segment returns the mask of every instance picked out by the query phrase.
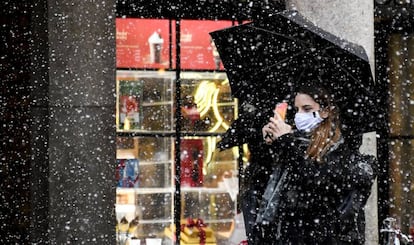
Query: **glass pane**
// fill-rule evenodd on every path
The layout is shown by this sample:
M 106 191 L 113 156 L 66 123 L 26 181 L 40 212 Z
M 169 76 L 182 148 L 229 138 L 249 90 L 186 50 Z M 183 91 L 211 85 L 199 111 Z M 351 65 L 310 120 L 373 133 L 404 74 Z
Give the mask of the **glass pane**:
M 118 223 L 117 228 L 117 239 L 137 237 L 143 241 L 147 238 L 152 237 L 163 237 L 159 234 L 163 233 L 164 228 L 170 226 L 173 222 L 173 198 L 174 188 L 172 187 L 173 159 L 172 151 L 173 145 L 172 139 L 168 137 L 117 137 L 117 157 L 116 176 L 118 183 L 116 205 L 116 215 Z
M 235 148 L 224 151 L 220 151 L 215 148 L 219 137 L 185 137 L 181 142 L 180 149 L 181 153 L 181 220 L 185 223 L 189 219 L 200 219 L 212 229 L 218 238 L 218 234 L 223 233 L 230 230 L 236 212 L 237 204 L 237 197 L 239 189 L 238 183 L 238 149 Z
M 140 187 L 144 188 L 153 187 L 161 188 L 166 187 L 171 187 L 172 182 L 171 178 L 172 168 L 172 143 L 171 138 L 163 137 L 164 138 L 152 137 L 137 137 L 133 138 L 123 137 L 117 137 L 117 169 L 118 187 L 130 188 L 131 187 Z M 124 184 L 129 181 L 136 181 L 133 185 Z
M 116 55 L 117 67 L 122 68 L 167 68 L 171 65 L 169 63 L 170 57 L 170 44 L 168 38 L 170 34 L 169 25 L 169 20 L 153 19 L 127 18 L 116 18 Z
M 173 102 L 172 98 L 173 90 L 173 73 L 160 72 L 148 71 L 150 72 L 140 71 L 118 71 L 117 78 L 117 127 L 118 131 L 171 131 L 173 127 Z
M 232 26 L 232 21 L 218 20 L 181 20 L 181 69 L 204 70 L 222 70 L 224 69 L 215 46 L 209 34 L 210 32 Z
M 182 98 L 182 127 L 183 131 L 225 132 L 237 116 L 237 100 L 232 98 L 230 91 L 230 87 L 225 73 L 195 73 L 187 72 L 181 74 Z

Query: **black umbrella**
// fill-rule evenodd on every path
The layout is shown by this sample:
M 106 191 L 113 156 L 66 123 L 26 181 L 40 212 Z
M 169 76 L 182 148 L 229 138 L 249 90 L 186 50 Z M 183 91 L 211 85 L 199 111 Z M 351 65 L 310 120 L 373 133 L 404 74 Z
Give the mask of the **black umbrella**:
M 296 11 L 283 11 L 272 15 L 260 21 L 254 22 L 220 30 L 210 33 L 216 45 L 231 85 L 232 95 L 237 98 L 243 103 L 251 104 L 258 108 L 271 108 L 279 101 L 292 94 L 298 84 L 304 83 L 310 73 L 314 77 L 335 96 L 336 102 L 340 108 L 344 131 L 349 136 L 371 131 L 376 129 L 377 115 L 381 115 L 376 107 L 376 101 L 373 89 L 374 84 L 370 67 L 366 53 L 362 47 L 339 38 L 319 28 L 307 20 Z

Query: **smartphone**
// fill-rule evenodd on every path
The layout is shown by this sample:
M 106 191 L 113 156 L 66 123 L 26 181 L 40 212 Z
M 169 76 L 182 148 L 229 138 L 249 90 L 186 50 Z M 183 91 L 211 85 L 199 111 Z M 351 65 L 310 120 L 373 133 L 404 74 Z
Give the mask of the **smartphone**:
M 286 119 L 286 115 L 288 106 L 288 103 L 284 102 L 281 102 L 276 104 L 274 112 L 279 114 L 282 119 L 284 120 Z

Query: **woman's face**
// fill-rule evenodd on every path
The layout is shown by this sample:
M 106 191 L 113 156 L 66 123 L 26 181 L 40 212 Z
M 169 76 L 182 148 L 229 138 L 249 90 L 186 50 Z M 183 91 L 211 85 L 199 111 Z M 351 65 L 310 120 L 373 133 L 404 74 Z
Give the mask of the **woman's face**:
M 294 103 L 295 108 L 297 113 L 308 113 L 321 110 L 320 109 L 320 105 L 310 96 L 306 94 L 300 93 L 298 93 L 295 98 Z
M 297 113 L 309 113 L 317 111 L 319 111 L 321 118 L 327 118 L 329 113 L 328 110 L 321 110 L 320 104 L 315 101 L 310 95 L 302 93 L 298 93 L 295 98 L 294 102 L 294 106 L 295 108 Z

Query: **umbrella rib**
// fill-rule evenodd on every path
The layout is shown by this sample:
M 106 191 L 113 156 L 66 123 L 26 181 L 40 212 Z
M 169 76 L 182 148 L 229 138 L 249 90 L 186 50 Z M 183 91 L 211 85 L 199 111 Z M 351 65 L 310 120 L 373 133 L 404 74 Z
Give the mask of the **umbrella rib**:
M 357 78 L 351 73 L 346 69 L 345 69 L 341 66 L 337 66 L 337 68 L 341 70 L 349 76 L 356 81 L 359 81 L 359 79 Z M 323 57 L 324 56 L 320 57 L 326 60 L 326 62 L 331 62 L 333 60 L 332 56 L 330 56 L 325 53 L 325 54 L 327 56 Z M 364 90 L 369 94 L 371 94 L 371 91 L 367 88 L 366 88 L 362 82 L 361 80 L 360 83 L 359 83 Z M 336 62 L 335 64 L 337 64 Z
M 305 46 L 306 46 L 306 42 L 303 41 L 299 39 L 293 38 L 289 36 L 273 31 L 263 28 L 254 26 L 250 26 L 251 28 L 259 30 L 276 35 L 293 41 L 296 41 L 300 43 Z
M 268 69 L 278 65 L 291 59 L 301 55 L 305 53 L 305 51 L 300 51 L 302 52 L 297 53 L 286 58 L 281 60 L 276 63 L 266 67 L 265 69 Z

